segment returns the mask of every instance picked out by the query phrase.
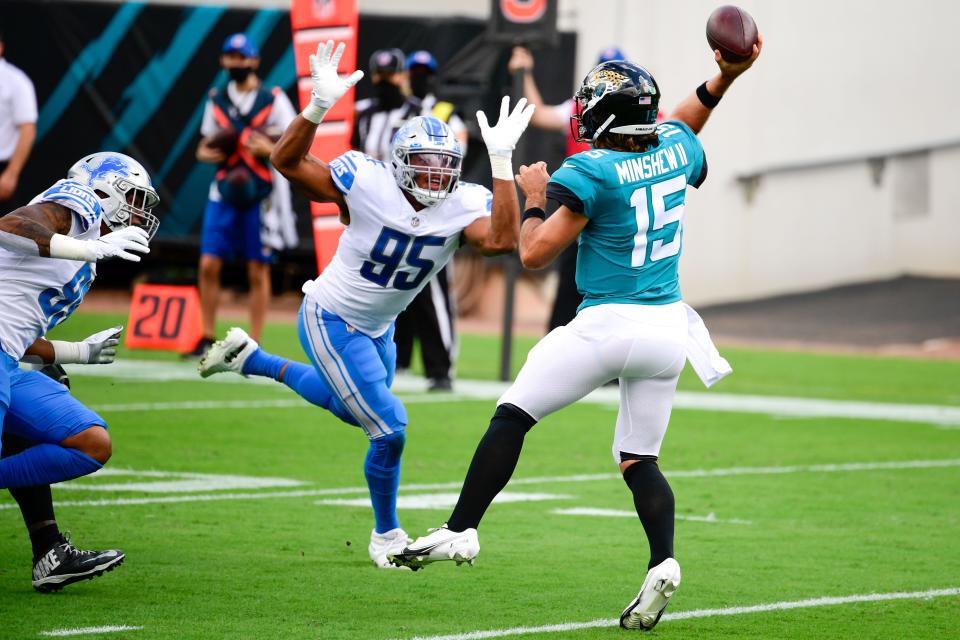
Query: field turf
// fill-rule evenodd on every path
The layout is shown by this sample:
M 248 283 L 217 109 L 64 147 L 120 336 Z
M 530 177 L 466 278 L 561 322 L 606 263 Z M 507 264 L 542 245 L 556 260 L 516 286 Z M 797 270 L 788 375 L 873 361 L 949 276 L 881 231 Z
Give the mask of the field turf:
M 517 501 L 494 504 L 480 529 L 482 550 L 476 566 L 433 565 L 418 573 L 375 570 L 366 556 L 372 517 L 369 507 L 329 502 L 363 501 L 365 437 L 321 410 L 302 404 L 283 385 L 245 383 L 235 375 L 191 380 L 170 354 L 120 351 L 128 366 L 113 377 L 85 375 L 83 366 L 69 368 L 76 396 L 107 418 L 115 444 L 109 472 L 54 487 L 58 519 L 80 547 L 121 547 L 128 558 L 116 571 L 47 596 L 30 587 L 30 547 L 19 513 L 5 491 L 0 503 L 0 638 L 41 638 L 41 632 L 127 626 L 133 629 L 78 635 L 82 638 L 406 639 L 420 637 L 482 638 L 468 633 L 550 625 L 570 625 L 504 637 L 537 639 L 626 637 L 612 622 L 641 586 L 647 559 L 647 545 L 637 517 L 562 514 L 574 508 L 611 513 L 633 511 L 631 496 L 612 464 L 610 445 L 616 412 L 613 402 L 580 403 L 546 419 L 529 434 L 517 471 L 506 491 Z M 960 619 L 960 425 L 731 410 L 676 409 L 660 459 L 677 499 L 677 553 L 684 579 L 655 638 L 957 638 Z M 794 398 L 942 406 L 954 416 L 960 407 L 960 363 L 724 348 L 736 372 L 707 393 L 687 370 L 680 389 L 705 394 Z M 410 420 L 400 499 L 420 501 L 400 511 L 404 528 L 415 536 L 443 523 L 495 402 L 405 392 Z M 458 374 L 463 379 L 493 379 L 497 370 L 498 339 L 463 335 Z M 58 330 L 57 337 L 81 338 L 119 319 L 105 314 L 79 314 Z M 270 325 L 264 346 L 303 361 L 293 325 Z M 814 599 L 865 596 L 864 602 L 785 604 Z M 740 612 L 729 608 L 768 604 L 772 611 Z M 515 369 L 533 339 L 517 343 Z M 871 594 L 902 594 L 878 600 Z

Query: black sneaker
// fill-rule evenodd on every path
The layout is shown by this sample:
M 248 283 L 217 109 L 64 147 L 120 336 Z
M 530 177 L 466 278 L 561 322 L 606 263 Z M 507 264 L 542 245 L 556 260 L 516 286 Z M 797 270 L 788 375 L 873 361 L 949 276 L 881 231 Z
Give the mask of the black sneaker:
M 187 359 L 202 358 L 214 343 L 214 339 L 207 337 L 202 337 L 197 343 L 193 351 L 182 354 L 182 358 Z
M 452 391 L 452 381 L 448 378 L 435 378 L 429 380 L 428 389 L 429 392 L 448 392 Z
M 121 564 L 125 557 L 123 552 L 115 549 L 102 551 L 90 550 L 78 550 L 71 545 L 68 538 L 62 535 L 59 541 L 33 563 L 33 586 L 37 591 L 46 593 L 60 590 L 66 585 L 79 581 L 93 578 L 113 569 Z

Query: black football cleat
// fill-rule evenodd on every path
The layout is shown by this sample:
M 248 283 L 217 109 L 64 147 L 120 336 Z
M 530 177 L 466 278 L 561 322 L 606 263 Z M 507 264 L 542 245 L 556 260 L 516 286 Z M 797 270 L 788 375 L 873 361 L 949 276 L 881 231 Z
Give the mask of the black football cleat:
M 202 358 L 213 345 L 215 341 L 213 338 L 207 337 L 201 337 L 198 341 L 194 348 L 191 352 L 184 353 L 180 354 L 182 359 L 197 359 Z
M 33 563 L 33 586 L 35 590 L 45 593 L 57 591 L 70 584 L 83 580 L 92 579 L 122 564 L 125 557 L 124 552 L 114 549 L 101 551 L 93 550 L 79 550 L 71 545 L 68 538 L 60 535 L 60 540 L 56 543 L 44 554 Z

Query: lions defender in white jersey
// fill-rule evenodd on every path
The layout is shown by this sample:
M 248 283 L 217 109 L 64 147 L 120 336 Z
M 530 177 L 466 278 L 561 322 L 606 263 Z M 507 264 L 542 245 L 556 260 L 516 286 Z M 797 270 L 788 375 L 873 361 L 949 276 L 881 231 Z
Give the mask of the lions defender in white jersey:
M 510 114 L 506 97 L 496 126 L 490 127 L 482 111 L 477 114 L 493 169 L 493 189 L 459 182 L 462 148 L 447 125 L 432 117 L 415 117 L 395 134 L 389 164 L 352 151 L 327 164 L 308 154 L 318 125 L 329 108 L 364 75 L 358 70 L 344 80 L 335 72 L 344 47 L 327 41 L 310 60 L 314 88 L 311 103 L 287 129 L 270 158 L 279 171 L 316 201 L 337 202 L 345 229 L 332 262 L 317 279 L 304 284 L 305 298 L 299 314 L 299 337 L 312 366 L 290 361 L 265 352 L 239 328 L 231 329 L 225 339 L 215 344 L 199 364 L 202 377 L 225 371 L 269 377 L 283 383 L 314 404 L 326 408 L 342 420 L 363 429 L 371 443 L 363 466 L 376 519 L 368 551 L 378 567 L 391 568 L 386 555 L 401 550 L 409 540 L 397 519 L 396 500 L 407 418 L 404 406 L 391 390 L 397 352 L 392 338 L 394 320 L 464 242 L 486 256 L 513 252 L 518 240 L 520 215 L 511 163 L 511 153 L 534 111 L 521 100 Z
M 0 455 L 0 487 L 9 489 L 21 508 L 34 548 L 33 586 L 40 591 L 51 591 L 111 569 L 124 559 L 118 550 L 94 552 L 76 550 L 60 535 L 53 514 L 49 485 L 91 473 L 101 468 L 111 455 L 111 444 L 104 420 L 70 395 L 67 388 L 37 370 L 21 370 L 19 362 L 96 364 L 112 361 L 121 327 L 106 330 L 77 343 L 44 340 L 46 332 L 66 320 L 82 301 L 96 274 L 97 261 L 111 257 L 139 261 L 159 223 L 150 210 L 160 201 L 144 168 L 130 157 L 115 153 L 96 153 L 74 163 L 67 175 L 23 207 L 0 218 L 0 379 L 0 430 L 3 434 Z

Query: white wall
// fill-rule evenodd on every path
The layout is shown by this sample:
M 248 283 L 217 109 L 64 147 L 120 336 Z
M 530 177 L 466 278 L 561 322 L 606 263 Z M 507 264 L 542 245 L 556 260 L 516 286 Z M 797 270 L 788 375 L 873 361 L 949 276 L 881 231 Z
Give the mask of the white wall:
M 682 278 L 685 296 L 694 303 L 730 301 L 909 273 L 960 277 L 960 147 L 929 154 L 929 208 L 926 214 L 897 215 L 895 205 L 897 176 L 913 179 L 901 159 L 887 161 L 878 187 L 866 161 L 763 176 L 751 203 L 734 177 L 782 164 L 877 154 L 949 140 L 960 142 L 960 119 L 955 116 L 960 87 L 955 81 L 960 65 L 950 48 L 955 24 L 960 23 L 960 2 L 923 2 L 922 9 L 905 12 L 901 4 L 886 0 L 880 2 L 808 0 L 802 3 L 747 1 L 741 3 L 755 17 L 766 42 L 760 61 L 730 90 L 702 134 L 711 174 L 700 192 L 689 192 Z M 721 2 L 697 1 L 600 2 L 620 11 L 605 21 L 597 12 L 598 0 L 567 0 L 577 14 L 591 19 L 575 20 L 580 33 L 579 72 L 591 68 L 596 50 L 614 41 L 655 73 L 669 108 L 715 70 L 703 33 L 706 16 Z

